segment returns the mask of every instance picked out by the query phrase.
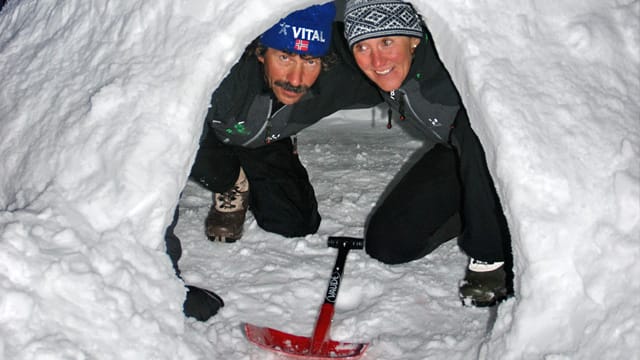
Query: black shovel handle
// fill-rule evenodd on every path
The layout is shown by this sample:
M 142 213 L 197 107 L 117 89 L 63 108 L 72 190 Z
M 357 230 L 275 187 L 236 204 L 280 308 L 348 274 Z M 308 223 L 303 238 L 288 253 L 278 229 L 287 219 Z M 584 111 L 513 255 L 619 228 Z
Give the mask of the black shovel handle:
M 362 249 L 364 246 L 364 240 L 359 238 L 345 237 L 339 236 L 341 237 L 328 237 L 328 247 L 338 248 L 338 253 L 329 283 L 324 302 L 326 304 L 335 304 L 342 279 L 345 264 L 348 253 L 352 249 Z
M 309 350 L 310 354 L 322 354 L 329 339 L 329 333 L 330 327 L 333 317 L 335 306 L 347 256 L 350 249 L 362 249 L 364 244 L 362 239 L 346 237 L 329 237 L 328 242 L 328 246 L 338 248 L 338 254 L 329 283 L 324 302 L 319 313 L 314 331 L 311 337 Z

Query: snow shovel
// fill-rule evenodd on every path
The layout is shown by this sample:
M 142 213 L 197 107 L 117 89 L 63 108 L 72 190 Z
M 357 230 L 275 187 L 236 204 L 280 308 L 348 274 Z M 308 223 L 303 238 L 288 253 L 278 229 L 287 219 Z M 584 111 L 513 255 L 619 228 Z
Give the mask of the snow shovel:
M 267 327 L 260 327 L 246 323 L 244 327 L 245 333 L 249 340 L 260 347 L 289 357 L 303 359 L 359 359 L 368 347 L 368 343 L 352 343 L 336 341 L 329 338 L 329 332 L 339 288 L 342 278 L 345 262 L 350 249 L 363 249 L 363 239 L 344 237 L 329 237 L 328 246 L 338 248 L 338 253 L 324 301 L 317 319 L 314 331 L 311 337 L 300 336 L 287 333 Z

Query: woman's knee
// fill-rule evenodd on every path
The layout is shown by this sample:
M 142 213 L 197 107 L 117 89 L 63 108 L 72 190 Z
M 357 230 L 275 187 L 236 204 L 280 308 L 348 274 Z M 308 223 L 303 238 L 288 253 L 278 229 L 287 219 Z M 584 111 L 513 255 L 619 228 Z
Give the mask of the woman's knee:
M 388 224 L 382 224 L 378 222 L 370 222 L 365 233 L 365 250 L 367 254 L 373 258 L 386 264 L 402 264 L 414 259 L 407 253 L 408 247 L 407 241 L 402 239 L 400 234 L 393 236 L 393 230 L 389 228 Z

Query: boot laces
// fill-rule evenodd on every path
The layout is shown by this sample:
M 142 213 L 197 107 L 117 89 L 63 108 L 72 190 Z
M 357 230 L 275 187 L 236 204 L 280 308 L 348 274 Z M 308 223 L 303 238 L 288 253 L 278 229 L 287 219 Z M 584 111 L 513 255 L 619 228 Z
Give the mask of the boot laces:
M 228 211 L 237 208 L 242 207 L 242 199 L 240 195 L 239 187 L 237 185 L 227 191 L 222 193 L 216 193 L 216 207 L 220 210 L 224 210 Z

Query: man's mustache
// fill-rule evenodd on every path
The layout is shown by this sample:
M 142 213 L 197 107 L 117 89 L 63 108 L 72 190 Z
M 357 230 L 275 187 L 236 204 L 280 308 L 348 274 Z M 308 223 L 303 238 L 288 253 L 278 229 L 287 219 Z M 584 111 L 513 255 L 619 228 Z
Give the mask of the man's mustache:
M 293 85 L 289 82 L 285 81 L 276 81 L 275 80 L 274 85 L 282 88 L 287 91 L 290 91 L 298 94 L 302 94 L 306 93 L 309 89 L 309 87 L 304 85 L 295 86 Z

